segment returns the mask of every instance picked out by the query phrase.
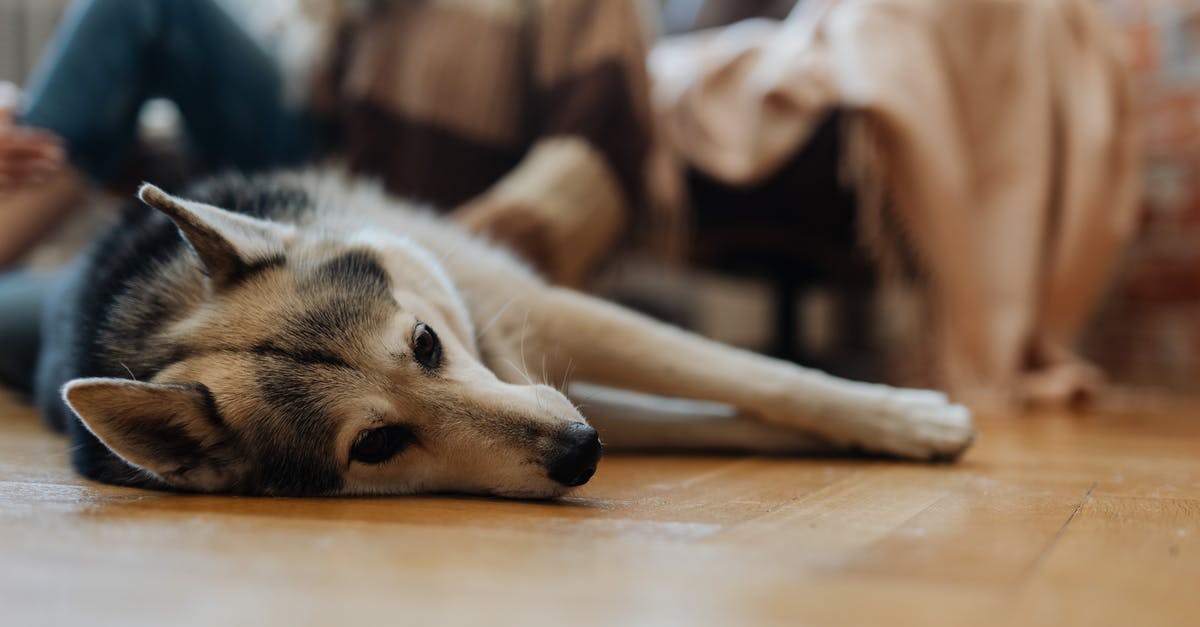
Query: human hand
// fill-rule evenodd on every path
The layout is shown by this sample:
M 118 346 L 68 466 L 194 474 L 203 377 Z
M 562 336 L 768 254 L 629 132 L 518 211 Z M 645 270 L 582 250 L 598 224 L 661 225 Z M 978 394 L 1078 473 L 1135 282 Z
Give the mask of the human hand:
M 18 126 L 15 121 L 15 114 L 20 95 L 19 89 L 11 83 L 0 82 L 0 192 L 27 184 L 42 181 L 59 171 L 65 164 L 65 150 L 61 139 L 49 131 Z
M 543 271 L 551 266 L 548 226 L 540 216 L 521 204 L 498 199 L 484 195 L 451 212 L 450 216 L 453 221 L 471 233 L 486 236 L 512 250 L 528 262 Z

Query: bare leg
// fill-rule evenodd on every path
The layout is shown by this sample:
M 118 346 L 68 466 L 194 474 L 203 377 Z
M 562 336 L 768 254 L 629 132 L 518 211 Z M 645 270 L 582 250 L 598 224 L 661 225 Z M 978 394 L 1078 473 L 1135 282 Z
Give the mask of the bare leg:
M 867 450 L 922 459 L 957 455 L 969 445 L 973 432 L 968 409 L 949 403 L 941 393 L 853 382 L 720 344 L 657 322 L 614 305 L 567 290 L 548 288 L 504 316 L 500 333 L 521 340 L 521 355 L 528 371 L 542 368 L 548 377 L 563 377 L 571 367 L 573 379 L 669 396 L 729 403 L 769 424 L 809 432 L 837 444 L 862 447 Z

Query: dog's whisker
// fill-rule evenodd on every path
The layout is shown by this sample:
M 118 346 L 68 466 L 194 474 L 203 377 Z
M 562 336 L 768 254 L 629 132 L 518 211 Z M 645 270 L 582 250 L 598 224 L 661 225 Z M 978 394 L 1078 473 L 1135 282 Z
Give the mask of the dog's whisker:
M 561 385 L 559 387 L 559 391 L 565 394 L 570 381 L 571 372 L 574 366 L 574 361 L 570 358 L 568 358 L 568 363 L 565 369 Z
M 541 400 L 541 386 L 534 387 L 535 402 L 537 402 L 539 409 L 545 410 Z M 543 354 L 542 367 L 542 374 L 541 385 L 545 385 L 546 383 L 545 357 Z
M 457 253 L 467 240 L 461 240 L 440 257 L 439 263 L 444 263 L 456 253 Z
M 524 378 L 528 385 L 533 386 L 535 384 L 531 377 L 522 369 L 510 358 L 504 358 L 504 362 L 508 364 L 511 368 Z
M 580 405 L 586 405 L 587 402 L 593 400 L 601 393 L 600 390 L 596 390 L 580 399 Z
M 527 374 L 528 371 L 525 353 L 525 342 L 528 330 L 528 324 L 529 310 L 526 310 L 522 325 L 522 331 L 520 343 L 520 350 L 521 362 L 523 369 Z
M 485 333 L 498 321 L 505 312 L 515 301 L 518 296 L 510 297 L 507 302 L 499 308 L 497 312 L 480 328 L 476 332 L 476 339 L 477 341 L 482 338 Z
M 126 371 L 129 375 L 132 380 L 137 381 L 137 379 L 130 368 L 123 362 L 118 362 Z
M 542 391 L 542 387 L 538 386 L 533 387 L 535 401 L 537 404 L 540 410 L 545 411 L 545 409 L 542 403 L 541 395 Z
M 531 386 L 536 385 L 532 380 L 528 373 L 528 369 L 525 350 L 525 342 L 528 332 L 528 324 L 529 310 L 526 310 L 522 325 L 522 331 L 520 345 L 521 362 L 525 376 Z M 535 387 L 535 398 L 540 409 L 545 410 L 542 406 L 540 397 Z

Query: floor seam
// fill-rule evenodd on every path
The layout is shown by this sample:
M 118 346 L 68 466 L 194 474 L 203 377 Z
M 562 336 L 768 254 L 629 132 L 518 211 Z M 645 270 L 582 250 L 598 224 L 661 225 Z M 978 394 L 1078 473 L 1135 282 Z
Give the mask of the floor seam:
M 1045 561 L 1054 548 L 1065 534 L 1067 529 L 1081 511 L 1083 506 L 1090 500 L 1093 494 L 1098 487 L 1099 482 L 1093 482 L 1087 491 L 1081 498 L 1072 512 L 1056 532 L 1049 542 L 1033 562 L 1027 569 L 1021 579 L 1022 583 L 1020 587 L 1036 572 Z

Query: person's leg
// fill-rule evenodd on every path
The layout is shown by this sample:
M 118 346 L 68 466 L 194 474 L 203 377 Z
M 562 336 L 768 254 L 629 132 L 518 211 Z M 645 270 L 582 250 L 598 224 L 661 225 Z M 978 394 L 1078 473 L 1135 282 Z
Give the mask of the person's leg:
M 160 94 L 174 100 L 182 110 L 197 160 L 212 168 L 231 167 L 247 171 L 295 163 L 310 156 L 316 135 L 306 113 L 285 101 L 280 73 L 273 60 L 214 0 L 76 0 L 69 9 L 35 75 L 19 115 L 20 125 L 45 129 L 63 138 L 72 164 L 51 181 L 24 184 L 0 197 L 0 270 L 18 260 L 80 200 L 84 175 L 105 182 L 124 161 L 136 136 L 137 114 L 147 98 Z
M 53 275 L 33 272 L 16 272 L 0 275 L 0 385 L 8 386 L 28 394 L 32 389 L 40 336 L 40 314 L 42 306 L 53 284 Z
M 196 158 L 207 165 L 252 170 L 296 162 L 308 157 L 313 137 L 306 115 L 285 103 L 281 75 L 270 56 L 213 0 L 77 0 L 70 8 L 34 78 L 18 118 L 21 125 L 46 129 L 63 138 L 74 168 L 63 173 L 69 181 L 83 181 L 80 172 L 102 181 L 115 174 L 136 138 L 137 114 L 148 97 L 160 95 L 174 100 L 183 113 Z M 0 255 L 0 268 L 9 264 L 48 231 L 79 199 L 62 180 L 28 185 L 0 199 Z M 22 274 L 18 278 L 4 278 L 0 321 L 0 377 L 27 388 L 36 357 L 39 290 Z
M 213 0 L 79 0 L 72 5 L 32 83 L 20 120 L 23 125 L 45 128 L 64 138 L 73 162 L 87 174 L 104 181 L 123 160 L 135 138 L 138 111 L 148 97 L 160 95 L 175 101 L 182 111 L 197 157 L 206 164 L 251 170 L 298 161 L 308 156 L 312 138 L 306 115 L 285 101 L 280 73 L 273 59 Z
M 312 157 L 317 141 L 316 127 L 309 112 L 301 103 L 288 101 L 283 76 L 277 60 L 270 54 L 214 0 L 160 0 L 162 11 L 157 38 L 150 42 L 150 87 L 154 94 L 168 97 L 180 107 L 191 145 L 206 165 L 213 167 L 232 167 L 245 172 L 296 164 Z

